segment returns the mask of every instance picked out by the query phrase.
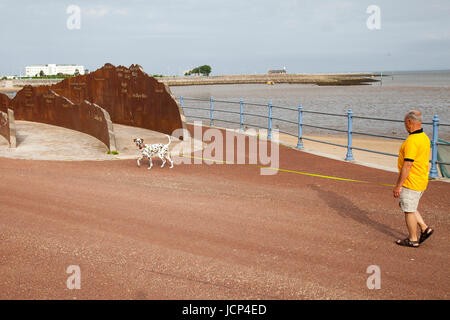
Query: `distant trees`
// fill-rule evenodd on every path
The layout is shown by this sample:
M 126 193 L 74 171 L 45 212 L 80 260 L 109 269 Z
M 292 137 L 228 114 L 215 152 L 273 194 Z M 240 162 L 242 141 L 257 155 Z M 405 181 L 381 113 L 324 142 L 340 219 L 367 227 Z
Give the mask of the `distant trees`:
M 211 72 L 212 68 L 208 65 L 204 65 L 195 68 L 185 73 L 185 76 L 188 76 L 194 74 L 208 76 Z
M 40 78 L 41 77 L 44 77 L 45 75 L 44 71 L 42 69 L 39 73 Z

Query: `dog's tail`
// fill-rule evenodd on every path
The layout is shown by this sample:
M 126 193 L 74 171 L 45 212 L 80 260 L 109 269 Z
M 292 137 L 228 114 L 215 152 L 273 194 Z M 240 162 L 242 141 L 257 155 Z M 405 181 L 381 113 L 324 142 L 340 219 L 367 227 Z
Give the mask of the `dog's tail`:
M 167 136 L 169 141 L 167 145 L 168 147 L 170 145 L 171 141 L 171 140 L 170 136 L 166 134 L 166 136 Z

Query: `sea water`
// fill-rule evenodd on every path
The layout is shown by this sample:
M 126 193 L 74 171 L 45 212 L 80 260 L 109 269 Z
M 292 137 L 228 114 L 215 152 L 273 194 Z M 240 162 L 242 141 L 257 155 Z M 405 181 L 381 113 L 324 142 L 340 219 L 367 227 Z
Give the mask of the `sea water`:
M 239 112 L 239 100 L 244 99 L 244 112 L 264 115 L 268 114 L 268 104 L 271 100 L 273 105 L 273 117 L 290 120 L 294 122 L 298 120 L 298 106 L 302 105 L 304 111 L 316 111 L 344 115 L 351 109 L 354 116 L 358 116 L 393 119 L 402 121 L 405 113 L 413 109 L 417 109 L 423 112 L 423 122 L 432 122 L 434 115 L 438 115 L 441 123 L 450 124 L 450 71 L 410 72 L 389 73 L 382 77 L 382 81 L 370 85 L 348 86 L 321 86 L 306 84 L 277 84 L 273 85 L 257 84 L 211 85 L 171 87 L 171 91 L 177 98 L 184 96 L 184 106 L 199 107 L 208 109 L 204 111 L 185 109 L 185 114 L 189 122 L 195 120 L 194 116 L 210 118 L 210 102 L 188 101 L 187 97 L 210 99 L 225 100 L 238 102 L 233 104 L 214 102 L 214 118 L 239 122 L 239 114 L 231 114 L 218 111 L 223 110 Z M 366 120 L 354 118 L 353 123 L 353 131 L 400 137 L 408 136 L 402 122 Z M 347 130 L 347 118 L 343 117 L 312 114 L 305 112 L 303 116 L 304 124 Z M 260 117 L 246 115 L 243 122 L 264 127 L 268 126 L 268 120 Z M 342 133 L 305 126 L 303 130 L 305 134 L 342 135 Z M 296 134 L 297 125 L 273 120 L 273 127 Z M 439 138 L 450 141 L 450 126 L 439 126 Z M 239 127 L 239 125 L 217 121 L 213 121 L 215 125 L 227 127 Z M 432 133 L 432 125 L 424 125 L 424 129 L 431 139 Z M 278 106 L 293 108 L 293 111 L 275 108 Z M 245 105 L 245 103 L 258 103 L 264 106 Z M 203 120 L 205 124 L 209 124 L 209 120 Z

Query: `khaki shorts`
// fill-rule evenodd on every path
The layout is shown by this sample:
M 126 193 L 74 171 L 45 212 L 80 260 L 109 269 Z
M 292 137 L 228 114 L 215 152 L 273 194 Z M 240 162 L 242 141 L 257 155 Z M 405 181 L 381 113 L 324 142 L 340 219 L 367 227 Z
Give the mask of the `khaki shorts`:
M 403 212 L 416 212 L 418 207 L 419 201 L 424 192 L 425 191 L 417 191 L 403 187 L 399 198 L 399 204 Z

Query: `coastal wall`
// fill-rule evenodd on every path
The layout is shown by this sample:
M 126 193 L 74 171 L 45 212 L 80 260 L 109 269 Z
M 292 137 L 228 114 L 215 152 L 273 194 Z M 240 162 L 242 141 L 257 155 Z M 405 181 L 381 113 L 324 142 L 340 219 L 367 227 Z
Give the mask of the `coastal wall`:
M 0 93 L 0 135 L 4 137 L 8 142 L 10 148 L 15 148 L 16 146 L 15 120 L 14 113 L 10 108 L 10 100 L 8 96 Z
M 10 142 L 10 132 L 9 123 L 8 114 L 2 111 L 0 111 L 0 135 L 4 137 L 7 141 L 9 144 Z
M 158 78 L 159 81 L 169 86 L 205 85 L 232 84 L 266 84 L 267 82 L 280 83 L 289 83 L 293 84 L 297 83 L 304 84 L 329 85 L 363 85 L 378 81 L 373 74 L 317 74 L 313 75 L 309 74 L 262 74 L 258 75 L 233 75 L 211 76 L 207 77 L 201 76 L 169 77 L 164 77 Z
M 115 139 L 109 114 L 99 106 L 88 101 L 80 101 L 76 103 L 65 97 L 59 95 L 46 87 L 39 87 L 25 86 L 11 101 L 11 106 L 14 110 L 15 118 L 21 120 L 44 123 L 78 131 L 88 134 L 96 138 L 102 142 L 112 151 L 116 151 Z
M 62 81 L 62 79 L 12 79 L 14 80 L 10 80 L 12 88 L 13 87 L 23 87 L 27 85 L 38 86 L 48 85 L 52 85 L 58 83 Z
M 11 109 L 7 109 L 7 113 L 0 110 L 0 135 L 4 137 L 8 142 L 10 148 L 15 148 L 16 146 L 16 141 L 15 124 L 14 113 Z

